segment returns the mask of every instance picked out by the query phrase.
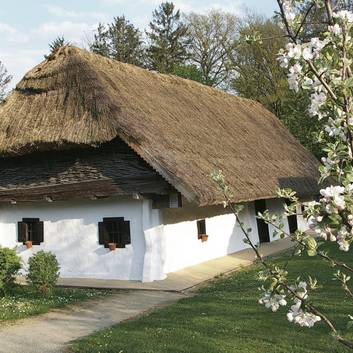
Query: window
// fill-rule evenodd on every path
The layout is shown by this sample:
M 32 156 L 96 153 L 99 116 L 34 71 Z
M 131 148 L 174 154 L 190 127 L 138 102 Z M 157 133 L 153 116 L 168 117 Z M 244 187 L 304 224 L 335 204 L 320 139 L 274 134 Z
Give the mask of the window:
M 206 230 L 206 224 L 205 219 L 201 219 L 203 220 L 198 220 L 197 222 L 198 238 L 198 239 L 202 239 L 202 236 L 206 236 L 207 235 Z
M 21 222 L 18 222 L 18 242 L 22 242 L 24 244 L 28 241 L 32 241 L 33 246 L 34 245 L 40 245 L 44 240 L 44 225 L 42 221 L 41 222 L 39 218 L 23 218 Z
M 111 218 L 103 218 L 103 221 L 98 223 L 99 233 L 99 244 L 103 245 L 107 248 L 109 247 L 109 243 L 114 243 L 119 248 L 125 248 L 126 245 L 131 243 L 130 228 L 130 221 L 125 221 L 123 217 L 113 217 Z

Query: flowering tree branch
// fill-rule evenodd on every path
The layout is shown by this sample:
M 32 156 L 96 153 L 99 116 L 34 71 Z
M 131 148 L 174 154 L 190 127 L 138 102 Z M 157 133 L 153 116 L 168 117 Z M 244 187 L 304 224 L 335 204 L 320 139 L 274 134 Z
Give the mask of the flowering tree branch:
M 326 142 L 326 156 L 322 158 L 320 167 L 321 181 L 327 180 L 331 185 L 320 190 L 320 202 L 311 202 L 306 205 L 303 214 L 318 237 L 325 241 L 336 242 L 342 251 L 349 252 L 353 239 L 353 91 L 353 77 L 352 73 L 353 57 L 353 13 L 346 10 L 337 11 L 331 0 L 277 0 L 284 28 L 289 41 L 285 48 L 280 51 L 278 58 L 281 67 L 288 68 L 288 83 L 290 88 L 296 91 L 305 90 L 310 98 L 309 114 L 323 122 L 321 137 Z M 249 229 L 238 219 L 243 207 L 231 203 L 234 198 L 221 172 L 214 172 L 213 178 L 222 191 L 225 198 L 225 204 L 231 208 L 244 235 L 244 240 L 252 249 L 264 268 L 259 275 L 264 284 L 261 288 L 264 292 L 259 302 L 275 312 L 281 306 L 286 306 L 288 300 L 293 303 L 287 314 L 288 320 L 305 327 L 312 327 L 320 320 L 327 325 L 337 341 L 353 350 L 353 342 L 345 338 L 337 330 L 333 321 L 308 300 L 308 289 L 317 289 L 317 281 L 309 277 L 309 283 L 299 279 L 291 281 L 288 276 L 288 259 L 285 266 L 273 265 L 263 258 L 257 246 L 252 240 Z M 334 276 L 348 297 L 353 300 L 353 292 L 348 285 L 350 278 L 344 271 L 353 273 L 353 268 L 347 264 L 334 258 L 324 251 L 320 251 L 315 237 L 299 230 L 292 234 L 287 234 L 282 223 L 277 216 L 265 211 L 259 218 L 272 225 L 281 237 L 290 236 L 295 245 L 293 256 L 304 251 L 310 256 L 317 256 L 334 267 L 338 268 Z M 325 12 L 327 20 L 321 24 L 328 27 L 319 36 L 306 41 L 301 41 L 301 34 L 306 28 L 310 14 L 318 9 Z M 277 197 L 288 199 L 292 204 L 284 206 L 287 215 L 296 214 L 295 209 L 300 203 L 294 192 L 290 190 L 280 190 Z M 349 315 L 350 323 L 353 324 L 353 317 Z
M 265 290 L 265 294 L 258 302 L 272 309 L 272 311 L 277 311 L 279 307 L 287 305 L 285 291 L 290 295 L 294 303 L 287 315 L 288 319 L 297 323 L 302 326 L 311 327 L 317 322 L 321 320 L 328 326 L 336 340 L 347 347 L 353 349 L 353 343 L 340 335 L 331 319 L 314 305 L 308 301 L 307 283 L 302 281 L 297 284 L 290 284 L 285 271 L 269 263 L 260 253 L 257 246 L 252 240 L 250 235 L 251 229 L 246 229 L 243 222 L 240 219 L 240 214 L 244 206 L 232 203 L 233 195 L 221 171 L 212 173 L 212 178 L 218 185 L 223 194 L 225 207 L 229 207 L 235 216 L 238 224 L 244 236 L 244 242 L 250 246 L 255 253 L 257 259 L 265 269 L 267 273 L 265 280 L 269 278 L 273 281 L 271 294 Z M 270 219 L 276 219 L 275 216 L 266 215 L 266 216 L 259 214 L 258 218 L 262 219 L 267 223 L 272 225 L 280 231 L 282 235 L 292 236 L 285 232 L 281 226 Z M 296 241 L 298 246 L 304 247 L 311 250 L 307 243 L 300 241 L 298 237 L 293 237 L 293 241 Z M 353 294 L 347 286 L 345 290 Z M 312 284 L 313 289 L 316 284 Z M 305 308 L 305 313 L 301 308 Z M 341 276 L 338 280 L 342 281 Z

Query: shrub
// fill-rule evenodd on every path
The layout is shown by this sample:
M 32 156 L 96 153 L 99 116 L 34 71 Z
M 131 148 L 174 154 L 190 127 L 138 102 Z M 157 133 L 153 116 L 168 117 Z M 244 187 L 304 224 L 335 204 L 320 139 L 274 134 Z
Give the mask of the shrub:
M 0 248 L 0 294 L 5 295 L 8 288 L 13 285 L 16 276 L 21 268 L 21 262 L 20 258 L 16 253 L 15 249 L 4 248 Z
M 35 289 L 41 293 L 46 294 L 51 292 L 57 281 L 59 276 L 59 272 L 60 268 L 57 260 L 55 255 L 50 252 L 40 251 L 30 258 L 28 262 L 29 266 L 28 271 L 27 278 L 29 282 Z

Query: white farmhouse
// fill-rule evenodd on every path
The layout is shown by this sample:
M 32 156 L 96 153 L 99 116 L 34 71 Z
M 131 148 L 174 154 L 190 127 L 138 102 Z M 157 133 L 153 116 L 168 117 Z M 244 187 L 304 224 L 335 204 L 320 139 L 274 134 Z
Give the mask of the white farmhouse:
M 170 272 L 244 249 L 243 236 L 234 216 L 222 206 L 223 198 L 210 176 L 212 171 L 222 169 L 235 195 L 234 202 L 245 203 L 242 221 L 252 228 L 252 237 L 256 242 L 272 241 L 272 229 L 255 218 L 256 212 L 267 209 L 281 214 L 282 201 L 274 198 L 277 187 L 293 187 L 303 199 L 317 194 L 318 162 L 283 126 L 277 118 L 257 102 L 233 96 L 195 82 L 171 76 L 158 74 L 130 65 L 108 59 L 71 46 L 62 48 L 27 74 L 0 109 L 0 245 L 16 248 L 24 261 L 40 249 L 55 253 L 60 263 L 62 277 L 151 281 L 164 279 Z M 288 230 L 306 226 L 294 217 L 284 220 Z

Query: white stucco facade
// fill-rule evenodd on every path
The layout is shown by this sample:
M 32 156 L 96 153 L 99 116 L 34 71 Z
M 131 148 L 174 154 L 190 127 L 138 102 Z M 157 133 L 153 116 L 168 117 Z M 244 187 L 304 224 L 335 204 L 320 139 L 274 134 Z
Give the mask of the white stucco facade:
M 125 198 L 118 200 L 67 202 L 3 206 L 0 210 L 0 245 L 10 247 L 16 247 L 25 265 L 29 256 L 40 250 L 51 251 L 56 255 L 60 264 L 62 277 L 85 277 L 109 279 L 141 280 L 145 248 L 143 239 L 142 218 L 142 201 Z M 120 216 L 130 221 L 131 235 L 131 244 L 122 249 L 111 251 L 98 243 L 98 223 L 104 217 L 115 217 Z M 39 246 L 28 249 L 22 244 L 17 242 L 17 222 L 25 218 L 33 218 L 39 218 L 44 222 L 44 242 Z
M 92 278 L 151 281 L 164 279 L 171 272 L 244 249 L 246 245 L 241 241 L 244 237 L 234 215 L 219 208 L 200 208 L 189 206 L 184 209 L 168 210 L 167 214 L 153 208 L 150 200 L 137 200 L 127 197 L 108 200 L 7 205 L 0 206 L 0 245 L 17 249 L 25 267 L 29 256 L 40 250 L 51 251 L 56 255 L 60 264 L 62 277 L 79 278 Z M 124 248 L 111 251 L 98 243 L 98 223 L 105 217 L 122 217 L 130 222 L 131 244 Z M 44 242 L 29 249 L 17 241 L 17 223 L 24 218 L 40 218 L 44 223 Z M 247 228 L 252 228 L 253 241 L 258 242 L 258 233 L 253 203 L 246 203 L 241 217 Z M 196 219 L 205 219 L 208 240 L 204 242 L 198 239 Z M 271 212 L 281 213 L 281 202 L 277 200 L 267 200 L 267 206 Z M 302 220 L 298 225 L 302 229 L 307 226 Z M 284 219 L 286 230 L 288 225 Z M 270 228 L 270 234 L 274 229 Z

